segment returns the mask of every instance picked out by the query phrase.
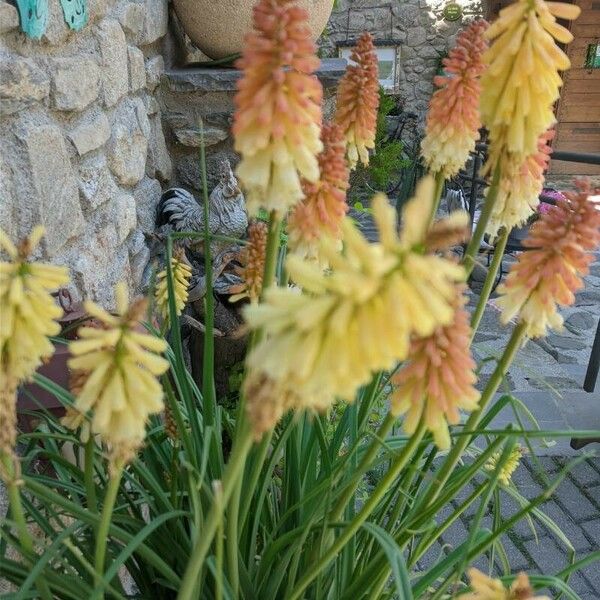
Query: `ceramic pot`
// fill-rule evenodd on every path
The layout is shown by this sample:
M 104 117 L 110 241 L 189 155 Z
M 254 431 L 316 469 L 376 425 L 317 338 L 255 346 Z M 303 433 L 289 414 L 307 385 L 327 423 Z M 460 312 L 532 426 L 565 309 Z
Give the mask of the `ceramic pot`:
M 194 44 L 205 54 L 212 59 L 217 60 L 241 52 L 243 48 L 244 36 L 251 30 L 252 16 L 252 10 L 257 0 L 173 0 L 174 7 L 179 20 L 183 28 Z M 334 0 L 299 0 L 298 4 L 308 10 L 311 30 L 315 41 L 325 28 L 333 7 Z

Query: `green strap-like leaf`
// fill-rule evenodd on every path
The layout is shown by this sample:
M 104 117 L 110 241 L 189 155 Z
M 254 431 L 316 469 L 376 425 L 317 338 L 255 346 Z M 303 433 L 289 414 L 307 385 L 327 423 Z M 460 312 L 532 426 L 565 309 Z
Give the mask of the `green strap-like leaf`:
M 413 596 L 408 573 L 402 551 L 392 536 L 384 529 L 370 522 L 366 522 L 361 526 L 366 530 L 375 538 L 385 552 L 390 565 L 396 589 L 400 600 L 412 600 Z

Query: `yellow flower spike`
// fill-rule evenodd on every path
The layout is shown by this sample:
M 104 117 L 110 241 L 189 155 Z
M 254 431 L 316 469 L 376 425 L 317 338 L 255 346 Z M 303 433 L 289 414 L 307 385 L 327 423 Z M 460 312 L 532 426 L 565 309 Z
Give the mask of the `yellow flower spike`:
M 472 592 L 460 595 L 460 600 L 551 600 L 546 596 L 534 596 L 534 592 L 530 585 L 528 575 L 523 572 L 519 573 L 509 588 L 505 588 L 500 579 L 491 578 L 475 568 L 468 569 L 468 573 Z
M 54 348 L 47 338 L 60 333 L 60 325 L 56 322 L 62 315 L 62 311 L 50 294 L 69 282 L 68 272 L 66 268 L 39 263 L 29 263 L 30 256 L 38 245 L 44 233 L 43 227 L 35 227 L 28 238 L 24 239 L 18 246 L 13 245 L 5 233 L 0 231 L 0 245 L 10 257 L 11 262 L 1 262 L 0 277 L 0 348 L 0 377 L 2 387 L 15 389 L 20 382 L 30 378 L 45 358 L 52 354 Z
M 68 272 L 65 268 L 46 264 L 29 262 L 44 233 L 43 227 L 39 226 L 33 229 L 30 235 L 15 246 L 4 231 L 0 230 L 0 246 L 10 258 L 9 262 L 0 262 L 0 451 L 0 455 L 13 456 L 16 439 L 16 391 L 19 384 L 31 377 L 44 360 L 52 355 L 54 348 L 47 337 L 60 333 L 60 326 L 56 321 L 63 315 L 50 293 L 69 282 Z M 0 468 L 0 476 L 6 480 L 10 475 Z
M 498 480 L 504 485 L 509 485 L 513 474 L 519 466 L 521 458 L 525 452 L 525 448 L 517 444 L 513 449 L 505 464 L 501 467 Z M 501 456 L 501 452 L 495 452 L 488 460 L 484 466 L 485 469 L 489 471 L 495 471 L 497 467 L 497 463 Z
M 244 385 L 248 413 L 257 439 L 288 410 L 326 410 L 337 398 L 352 401 L 358 388 L 368 383 L 374 372 L 391 368 L 407 357 L 411 335 L 430 335 L 436 327 L 451 323 L 454 312 L 455 283 L 464 279 L 464 269 L 446 258 L 422 254 L 426 230 L 422 223 L 430 213 L 431 200 L 426 201 L 424 211 L 417 210 L 418 198 L 405 208 L 403 233 L 398 236 L 395 212 L 384 195 L 374 197 L 372 204 L 382 242 L 370 245 L 347 217 L 342 224 L 345 252 L 331 255 L 331 270 L 324 274 L 319 266 L 295 256 L 288 257 L 287 268 L 292 281 L 303 288 L 302 294 L 292 289 L 273 288 L 266 290 L 263 304 L 246 306 L 244 314 L 249 330 L 262 329 L 265 335 L 247 356 L 247 378 Z M 325 248 L 331 248 L 331 240 L 324 240 Z
M 480 107 L 483 124 L 487 127 L 490 133 L 490 158 L 488 162 L 488 170 L 497 163 L 502 155 L 512 155 L 511 159 L 521 163 L 529 156 L 537 152 L 538 138 L 555 123 L 553 105 L 557 98 L 562 81 L 558 72 L 569 68 L 570 62 L 565 53 L 557 46 L 555 40 L 565 44 L 573 38 L 569 31 L 556 23 L 556 17 L 574 19 L 579 15 L 580 9 L 575 6 L 541 0 L 517 0 L 514 4 L 500 11 L 500 17 L 490 26 L 485 36 L 493 42 L 483 58 L 489 67 L 481 77 L 482 89 Z
M 191 266 L 187 259 L 183 248 L 177 248 L 174 253 L 171 262 L 173 277 L 176 311 L 177 317 L 181 314 L 187 302 L 188 294 L 188 290 L 192 273 Z M 158 273 L 155 292 L 155 298 L 158 310 L 164 322 L 169 325 L 169 310 L 168 277 L 167 270 L 165 269 Z
M 139 331 L 146 308 L 146 300 L 140 299 L 129 302 L 126 296 L 126 286 L 117 284 L 116 294 L 119 316 L 114 317 L 93 303 L 87 303 L 101 323 L 101 328 L 82 327 L 79 331 L 80 339 L 69 344 L 72 357 L 68 362 L 71 369 L 88 371 L 87 378 L 76 398 L 75 409 L 82 413 L 92 410 L 91 433 L 98 434 L 111 450 L 111 470 L 117 465 L 131 460 L 145 437 L 145 426 L 149 416 L 163 410 L 163 392 L 157 377 L 168 370 L 168 361 L 158 355 L 166 350 L 168 344 L 163 340 Z

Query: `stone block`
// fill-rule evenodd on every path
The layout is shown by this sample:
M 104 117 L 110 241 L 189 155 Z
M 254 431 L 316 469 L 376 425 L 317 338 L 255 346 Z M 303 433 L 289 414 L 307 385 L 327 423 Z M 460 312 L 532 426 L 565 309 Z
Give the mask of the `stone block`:
M 165 69 L 163 56 L 158 55 L 146 61 L 146 74 L 147 86 L 150 91 L 154 91 L 160 82 L 160 79 Z
M 113 180 L 104 155 L 91 157 L 80 164 L 78 181 L 81 200 L 85 210 L 94 210 L 110 201 L 120 193 L 120 189 Z
M 63 135 L 58 127 L 51 125 L 32 126 L 19 136 L 25 147 L 31 171 L 31 179 L 37 195 L 36 204 L 37 220 L 46 227 L 45 243 L 48 254 L 52 257 L 70 239 L 82 232 L 84 223 L 79 202 L 77 183 L 69 159 Z
M 151 132 L 149 140 L 147 168 L 146 171 L 149 176 L 156 176 L 159 180 L 164 182 L 170 180 L 172 173 L 172 163 L 166 145 L 160 115 L 156 115 L 151 118 Z
M 118 19 L 123 29 L 132 36 L 134 40 L 138 41 L 144 25 L 145 12 L 144 5 L 136 2 L 128 2 L 122 6 L 118 12 Z
M 101 64 L 105 106 L 112 106 L 117 103 L 120 98 L 127 93 L 129 86 L 127 45 L 124 32 L 116 19 L 107 18 L 100 22 L 96 30 L 102 60 Z
M 168 21 L 168 5 L 167 0 L 144 0 L 144 9 L 145 17 L 143 30 L 140 36 L 140 45 L 147 45 L 157 40 L 162 37 L 167 33 Z
M 18 236 L 18 224 L 16 218 L 16 211 L 18 202 L 14 194 L 14 188 L 12 178 L 12 174 L 7 161 L 1 152 L 0 154 L 0 228 L 8 235 L 11 240 L 16 240 Z
M 129 79 L 129 88 L 131 92 L 135 92 L 142 88 L 144 88 L 146 84 L 146 75 L 144 57 L 142 52 L 139 48 L 132 46 L 128 46 Z
M 153 115 L 159 112 L 160 108 L 159 104 L 157 100 L 154 96 L 144 95 L 143 99 L 146 110 L 148 116 Z
M 144 281 L 144 275 L 150 259 L 150 250 L 146 243 L 144 234 L 140 230 L 136 230 L 130 237 L 129 245 L 129 259 L 131 270 L 131 274 L 133 286 L 141 293 L 147 282 Z
M 88 0 L 88 4 L 89 24 L 92 24 L 104 18 L 108 14 L 109 10 L 114 6 L 115 0 Z
M 96 112 L 75 127 L 69 134 L 69 138 L 74 145 L 79 155 L 81 156 L 104 145 L 110 137 L 110 125 L 106 116 L 103 112 Z
M 52 81 L 52 103 L 58 110 L 67 111 L 81 111 L 98 97 L 99 91 L 99 68 L 95 60 L 77 57 L 71 58 L 61 58 L 53 59 L 51 63 Z
M 83 247 L 74 261 L 71 269 L 74 281 L 86 299 L 90 299 L 99 303 L 108 309 L 114 308 L 114 287 L 117 282 L 123 281 L 130 286 L 131 274 L 127 247 L 118 245 L 115 229 L 106 225 L 106 218 L 90 223 L 86 235 L 87 244 Z
M 48 76 L 36 63 L 33 59 L 24 58 L 19 56 L 10 55 L 0 58 L 0 116 L 6 116 L 21 111 L 35 102 L 44 100 L 49 95 L 50 83 Z
M 19 25 L 19 16 L 16 7 L 3 0 L 0 0 L 0 34 L 16 29 Z
M 107 156 L 110 169 L 120 183 L 128 186 L 132 186 L 142 179 L 144 174 L 148 149 L 148 138 L 150 134 L 150 127 L 143 102 L 138 98 L 132 98 L 123 101 L 115 113 L 111 136 L 107 146 Z
M 138 226 L 143 233 L 149 233 L 154 231 L 156 218 L 156 210 L 162 191 L 160 183 L 155 179 L 145 177 L 134 190 L 134 195 L 136 207 Z
M 116 206 L 115 211 L 115 224 L 118 242 L 121 243 L 125 240 L 136 226 L 137 220 L 135 199 L 133 195 L 121 193 L 115 199 Z
M 173 133 L 177 141 L 184 146 L 197 148 L 201 146 L 202 138 L 199 127 L 176 118 L 174 119 L 168 119 L 171 124 Z M 205 147 L 209 147 L 229 138 L 229 130 L 222 127 L 213 126 L 209 125 L 205 125 L 203 133 Z
M 427 34 L 424 27 L 416 27 L 411 29 L 407 33 L 407 42 L 408 46 L 414 47 L 419 46 L 425 43 Z

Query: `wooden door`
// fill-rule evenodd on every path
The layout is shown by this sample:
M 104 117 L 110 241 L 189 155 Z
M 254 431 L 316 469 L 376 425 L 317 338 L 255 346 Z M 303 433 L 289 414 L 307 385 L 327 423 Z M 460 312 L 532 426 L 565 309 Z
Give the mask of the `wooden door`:
M 600 154 L 600 69 L 585 64 L 591 47 L 595 48 L 596 44 L 600 44 L 600 0 L 574 0 L 583 9 L 580 16 L 570 27 L 575 39 L 567 46 L 566 51 L 572 63 L 570 70 L 563 74 L 564 83 L 557 111 L 557 132 L 553 146 L 555 151 L 567 151 Z M 596 166 L 552 160 L 550 172 L 554 174 L 575 174 L 600 175 L 600 166 Z

